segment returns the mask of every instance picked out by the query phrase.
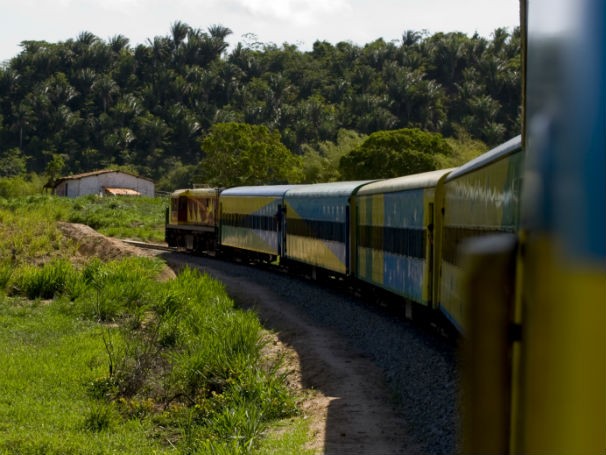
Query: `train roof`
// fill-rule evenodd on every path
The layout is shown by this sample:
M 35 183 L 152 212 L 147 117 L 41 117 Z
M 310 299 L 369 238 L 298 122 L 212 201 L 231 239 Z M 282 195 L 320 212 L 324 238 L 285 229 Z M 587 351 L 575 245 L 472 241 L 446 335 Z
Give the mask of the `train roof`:
M 304 197 L 349 196 L 355 192 L 360 187 L 364 185 L 376 181 L 374 180 L 365 180 L 363 181 L 357 181 L 335 182 L 304 185 L 288 190 L 285 195 L 286 198 L 293 197 Z
M 356 195 L 367 195 L 379 193 L 387 193 L 413 189 L 431 188 L 436 186 L 440 179 L 454 169 L 450 168 L 405 176 L 383 180 L 367 184 L 360 188 Z
M 180 189 L 173 191 L 170 195 L 171 199 L 182 195 L 201 196 L 216 196 L 220 190 L 217 188 L 190 188 L 188 189 Z
M 521 134 L 515 137 L 485 153 L 463 165 L 459 167 L 448 175 L 446 179 L 448 181 L 481 168 L 511 154 L 521 148 Z
M 283 196 L 285 192 L 294 188 L 302 186 L 300 185 L 266 185 L 262 186 L 248 186 L 234 187 L 226 189 L 221 193 L 221 196 L 269 196 Z

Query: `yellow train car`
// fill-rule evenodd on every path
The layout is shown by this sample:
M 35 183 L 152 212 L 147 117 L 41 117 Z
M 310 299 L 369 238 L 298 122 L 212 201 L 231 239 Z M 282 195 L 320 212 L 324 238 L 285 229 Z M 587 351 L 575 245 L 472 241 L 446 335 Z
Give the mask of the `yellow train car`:
M 238 254 L 244 255 L 245 253 L 267 261 L 273 261 L 281 255 L 283 247 L 283 197 L 287 190 L 298 187 L 296 185 L 267 185 L 269 186 L 237 187 L 224 190 L 220 196 L 220 245 L 223 252 L 230 248 L 238 250 Z
M 523 166 L 523 155 L 521 147 L 521 137 L 518 136 L 497 147 L 453 171 L 446 177 L 443 190 L 438 201 L 442 215 L 440 260 L 438 264 L 436 301 L 439 302 L 439 308 L 461 333 L 465 333 L 466 302 L 462 293 L 463 273 L 459 253 L 462 242 L 471 239 L 497 233 L 516 233 L 519 227 L 520 194 Z
M 606 454 L 606 3 L 602 0 L 536 0 L 532 2 L 521 1 L 523 23 L 527 36 L 525 86 L 525 145 L 527 162 L 523 189 L 521 230 L 518 241 L 499 236 L 487 242 L 468 245 L 466 257 L 468 301 L 470 305 L 468 338 L 466 342 L 463 453 L 544 454 Z M 513 295 L 494 291 L 512 287 L 516 287 Z

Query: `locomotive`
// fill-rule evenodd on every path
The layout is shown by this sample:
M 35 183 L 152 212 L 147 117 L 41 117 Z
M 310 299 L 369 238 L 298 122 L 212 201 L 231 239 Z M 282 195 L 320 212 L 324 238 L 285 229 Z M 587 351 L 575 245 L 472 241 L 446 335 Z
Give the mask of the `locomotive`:
M 180 190 L 172 194 L 166 229 L 167 244 L 196 251 L 210 251 L 267 262 L 279 261 L 283 265 L 368 286 L 401 303 L 408 315 L 416 307 L 445 317 L 461 336 L 463 348 L 463 453 L 536 454 L 606 453 L 606 2 L 598 0 L 521 1 L 524 66 L 522 134 L 458 168 L 383 180 L 295 185 Z

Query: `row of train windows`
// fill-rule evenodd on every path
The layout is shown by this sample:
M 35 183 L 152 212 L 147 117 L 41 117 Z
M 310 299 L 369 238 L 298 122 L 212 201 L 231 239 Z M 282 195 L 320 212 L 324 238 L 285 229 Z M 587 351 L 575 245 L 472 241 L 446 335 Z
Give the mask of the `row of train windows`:
M 221 223 L 228 226 L 262 230 L 271 231 L 277 231 L 277 217 L 261 215 L 248 215 L 232 213 L 223 213 L 221 216 Z
M 286 227 L 287 235 L 294 235 L 333 241 L 346 243 L 346 232 L 345 223 L 341 222 L 312 220 L 288 219 Z
M 360 247 L 383 251 L 398 255 L 419 258 L 424 258 L 425 254 L 426 237 L 423 229 L 397 228 L 393 227 L 361 225 L 358 229 L 358 244 Z
M 445 227 L 444 232 L 442 248 L 442 258 L 443 260 L 452 264 L 458 264 L 460 260 L 458 250 L 461 243 L 466 239 L 473 237 L 479 237 L 487 235 L 510 232 L 512 232 L 504 229 L 499 229 L 488 227 L 478 227 L 474 228 L 460 227 Z

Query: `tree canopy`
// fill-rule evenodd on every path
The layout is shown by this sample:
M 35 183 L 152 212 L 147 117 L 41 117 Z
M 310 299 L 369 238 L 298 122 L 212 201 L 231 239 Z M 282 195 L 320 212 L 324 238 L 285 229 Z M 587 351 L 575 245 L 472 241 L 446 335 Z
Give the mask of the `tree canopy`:
M 43 172 L 53 153 L 65 158 L 65 172 L 77 173 L 110 166 L 133 166 L 139 174 L 155 179 L 168 189 L 175 183 L 168 176 L 183 180 L 185 170 L 197 165 L 203 156 L 199 144 L 215 124 L 235 122 L 262 125 L 281 134 L 282 142 L 293 154 L 301 155 L 313 148 L 322 156 L 323 145 L 339 142 L 338 132 L 345 129 L 364 136 L 383 130 L 417 128 L 451 137 L 462 128 L 472 139 L 495 145 L 520 132 L 520 30 L 495 29 L 492 39 L 458 33 L 422 33 L 405 30 L 400 41 L 385 42 L 382 38 L 361 46 L 346 42 L 334 44 L 318 40 L 308 52 L 289 44 L 239 43 L 230 50 L 225 39 L 232 31 L 220 25 L 203 30 L 176 21 L 166 36 L 157 36 L 133 47 L 122 34 L 105 41 L 87 31 L 63 42 L 23 41 L 20 54 L 0 65 L 0 158 L 19 166 L 17 148 L 25 159 L 27 171 Z
M 382 178 L 389 178 L 436 170 L 439 166 L 438 156 L 447 156 L 452 154 L 451 147 L 440 134 L 427 132 L 416 129 L 400 129 L 389 131 L 382 131 L 371 134 L 365 141 L 340 160 L 340 169 L 343 178 L 350 180 Z
M 196 177 L 203 183 L 224 187 L 244 185 L 256 185 L 294 183 L 300 182 L 303 176 L 301 169 L 302 165 L 301 158 L 292 154 L 281 141 L 278 131 L 270 131 L 266 126 L 232 122 L 230 123 L 219 123 L 212 126 L 209 133 L 203 140 L 201 145 L 204 156 L 196 172 Z

